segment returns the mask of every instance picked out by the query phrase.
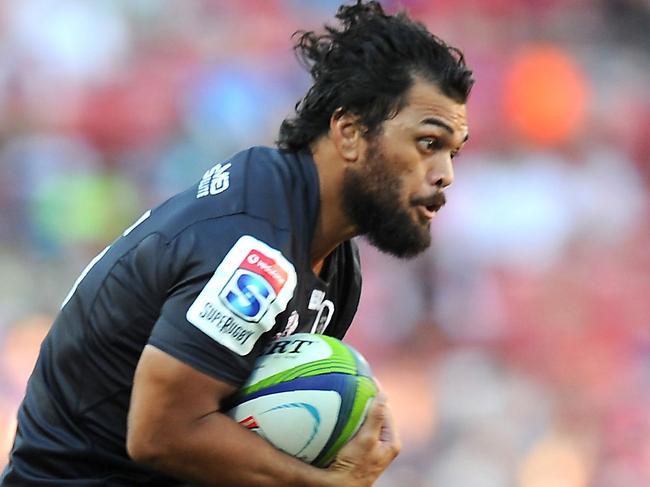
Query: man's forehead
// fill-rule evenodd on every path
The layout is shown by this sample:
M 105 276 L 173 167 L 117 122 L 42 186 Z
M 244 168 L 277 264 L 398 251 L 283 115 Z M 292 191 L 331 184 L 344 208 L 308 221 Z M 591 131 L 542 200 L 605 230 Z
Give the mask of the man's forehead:
M 408 117 L 410 122 L 420 124 L 445 125 L 453 130 L 454 133 L 460 132 L 464 136 L 467 132 L 467 118 L 466 105 L 455 100 L 443 94 L 436 84 L 418 79 L 416 79 L 407 96 L 407 101 L 401 112 L 403 116 Z M 440 124 L 435 121 L 442 122 Z

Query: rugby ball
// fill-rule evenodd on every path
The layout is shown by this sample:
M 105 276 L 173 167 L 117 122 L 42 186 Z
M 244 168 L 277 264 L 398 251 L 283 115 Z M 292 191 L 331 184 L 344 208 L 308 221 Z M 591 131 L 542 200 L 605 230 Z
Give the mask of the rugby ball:
M 350 346 L 333 337 L 304 333 L 300 333 L 271 341 L 258 360 L 250 378 L 236 395 L 227 414 L 243 426 L 257 433 L 277 448 L 308 463 L 321 467 L 327 466 L 363 423 L 372 399 L 377 395 L 377 388 L 367 361 Z

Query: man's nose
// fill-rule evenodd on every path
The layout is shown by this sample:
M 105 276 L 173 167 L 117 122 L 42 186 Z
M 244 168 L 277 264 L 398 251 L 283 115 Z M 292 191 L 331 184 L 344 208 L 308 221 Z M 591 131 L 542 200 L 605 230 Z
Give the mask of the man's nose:
M 453 183 L 454 179 L 454 172 L 451 157 L 447 155 L 439 158 L 435 161 L 433 163 L 427 174 L 427 181 L 429 185 L 441 188 L 445 188 Z

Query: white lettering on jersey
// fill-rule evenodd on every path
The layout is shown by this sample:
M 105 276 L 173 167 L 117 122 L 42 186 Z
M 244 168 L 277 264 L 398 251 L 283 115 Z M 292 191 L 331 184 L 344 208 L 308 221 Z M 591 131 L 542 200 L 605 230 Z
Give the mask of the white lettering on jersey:
M 299 313 L 295 310 L 293 310 L 288 318 L 287 323 L 283 331 L 276 333 L 275 339 L 282 337 L 288 336 L 293 334 L 297 328 L 299 324 Z
M 327 299 L 322 302 L 311 329 L 310 333 L 322 334 L 324 333 L 332 318 L 334 313 L 334 303 Z
M 326 293 L 323 291 L 318 289 L 314 289 L 311 294 L 308 306 L 308 310 L 318 310 L 322 303 Z
M 225 191 L 229 188 L 229 173 L 228 171 L 232 164 L 228 163 L 223 165 L 219 163 L 212 168 L 205 172 L 199 184 L 196 198 L 200 198 L 206 196 L 219 194 Z
M 251 236 L 246 235 L 241 237 L 228 253 L 187 311 L 186 319 L 217 342 L 236 353 L 243 356 L 249 353 L 262 334 L 270 330 L 275 324 L 276 317 L 284 311 L 295 290 L 297 278 L 293 265 L 277 250 L 270 247 L 263 242 Z

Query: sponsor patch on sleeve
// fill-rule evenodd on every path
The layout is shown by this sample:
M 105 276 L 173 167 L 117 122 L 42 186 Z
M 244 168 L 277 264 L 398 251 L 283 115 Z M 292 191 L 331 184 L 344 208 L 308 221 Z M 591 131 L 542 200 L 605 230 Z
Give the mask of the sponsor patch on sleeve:
M 277 315 L 284 311 L 294 292 L 296 284 L 296 274 L 293 266 L 282 254 L 254 237 L 246 235 L 241 237 L 230 250 L 186 313 L 186 319 L 191 323 L 220 344 L 242 356 L 248 354 L 262 334 L 268 331 L 274 326 Z

